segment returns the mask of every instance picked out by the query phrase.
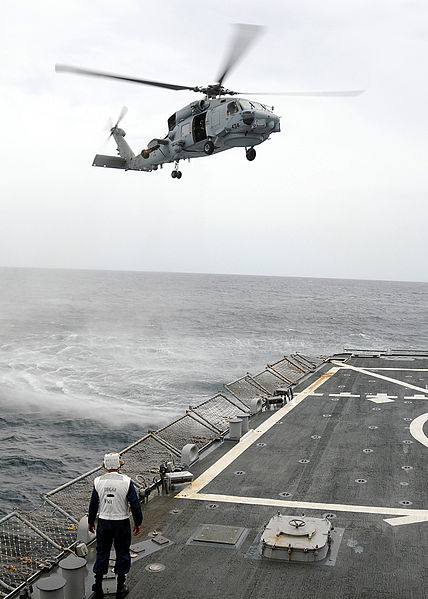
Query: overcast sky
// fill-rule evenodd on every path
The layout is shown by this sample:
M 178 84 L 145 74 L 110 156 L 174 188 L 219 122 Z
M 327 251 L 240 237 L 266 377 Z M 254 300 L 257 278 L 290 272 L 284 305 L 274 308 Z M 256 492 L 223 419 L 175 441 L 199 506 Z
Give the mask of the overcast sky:
M 428 6 L 425 0 L 349 0 L 185 1 L 67 1 L 2 1 L 1 70 L 0 98 L 3 132 L 0 154 L 0 266 L 112 269 L 225 273 L 428 281 L 428 228 L 428 107 Z M 204 85 L 215 81 L 235 22 L 265 24 L 265 32 L 224 83 L 231 89 L 262 91 L 337 89 L 367 89 L 363 96 L 343 99 L 264 97 L 281 117 L 282 131 L 257 148 L 257 159 L 250 164 L 241 148 L 182 164 L 183 179 L 171 179 L 172 164 L 152 174 L 92 168 L 94 153 L 116 154 L 113 140 L 106 141 L 105 123 L 125 105 L 130 109 L 122 124 L 129 144 L 138 153 L 152 137 L 165 136 L 169 115 L 197 98 L 196 94 L 55 73 L 54 63 L 66 63 L 186 85 Z

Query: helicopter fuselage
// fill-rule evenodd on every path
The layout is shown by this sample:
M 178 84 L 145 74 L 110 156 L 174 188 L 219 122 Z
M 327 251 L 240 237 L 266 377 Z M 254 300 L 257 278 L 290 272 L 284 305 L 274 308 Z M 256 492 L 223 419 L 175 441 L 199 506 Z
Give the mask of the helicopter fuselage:
M 207 98 L 191 103 L 175 113 L 168 120 L 168 133 L 164 138 L 151 140 L 146 148 L 138 155 L 134 155 L 124 140 L 125 132 L 117 127 L 111 131 L 116 141 L 119 155 L 127 162 L 121 168 L 128 170 L 153 171 L 163 164 L 215 154 L 236 147 L 252 148 L 268 139 L 272 132 L 280 132 L 280 118 L 273 113 L 273 109 L 263 104 L 242 98 L 221 97 L 212 99 Z M 100 164 L 94 159 L 94 166 L 109 166 Z

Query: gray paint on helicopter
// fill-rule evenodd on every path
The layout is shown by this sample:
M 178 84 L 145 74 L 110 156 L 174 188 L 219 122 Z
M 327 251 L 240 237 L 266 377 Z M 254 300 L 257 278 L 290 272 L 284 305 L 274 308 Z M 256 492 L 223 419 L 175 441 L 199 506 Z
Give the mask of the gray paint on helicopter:
M 165 139 L 152 139 L 140 155 L 135 155 L 124 139 L 126 131 L 117 127 L 112 130 L 112 134 L 117 144 L 121 159 L 112 164 L 110 156 L 96 155 L 93 165 L 128 170 L 150 171 L 157 170 L 159 165 L 180 160 L 206 156 L 236 147 L 252 148 L 269 138 L 270 134 L 281 131 L 279 117 L 266 105 L 238 98 L 209 99 L 193 102 L 173 115 L 172 124 Z M 202 125 L 202 132 L 194 125 L 198 120 Z M 246 153 L 250 160 L 256 154 Z

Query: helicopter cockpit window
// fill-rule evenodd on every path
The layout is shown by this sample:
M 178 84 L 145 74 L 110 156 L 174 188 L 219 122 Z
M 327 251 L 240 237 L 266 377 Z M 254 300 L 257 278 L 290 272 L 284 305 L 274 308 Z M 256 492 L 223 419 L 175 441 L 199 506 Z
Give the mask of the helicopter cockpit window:
M 174 113 L 168 120 L 168 130 L 171 131 L 173 130 L 176 125 L 176 113 Z
M 236 101 L 232 101 L 234 102 L 230 102 L 227 106 L 227 115 L 229 116 L 238 112 L 238 105 Z
M 254 104 L 251 102 L 247 100 L 239 100 L 239 103 L 242 110 L 251 110 L 255 108 Z

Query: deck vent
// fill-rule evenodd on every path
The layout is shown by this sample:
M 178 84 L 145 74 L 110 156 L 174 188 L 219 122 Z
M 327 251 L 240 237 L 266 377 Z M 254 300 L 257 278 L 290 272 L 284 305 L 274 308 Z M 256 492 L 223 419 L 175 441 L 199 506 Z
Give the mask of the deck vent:
M 260 552 L 263 557 L 290 562 L 315 562 L 325 558 L 331 545 L 331 524 L 328 519 L 297 517 L 290 515 L 282 515 L 278 512 L 267 524 L 261 538 L 261 547 Z

